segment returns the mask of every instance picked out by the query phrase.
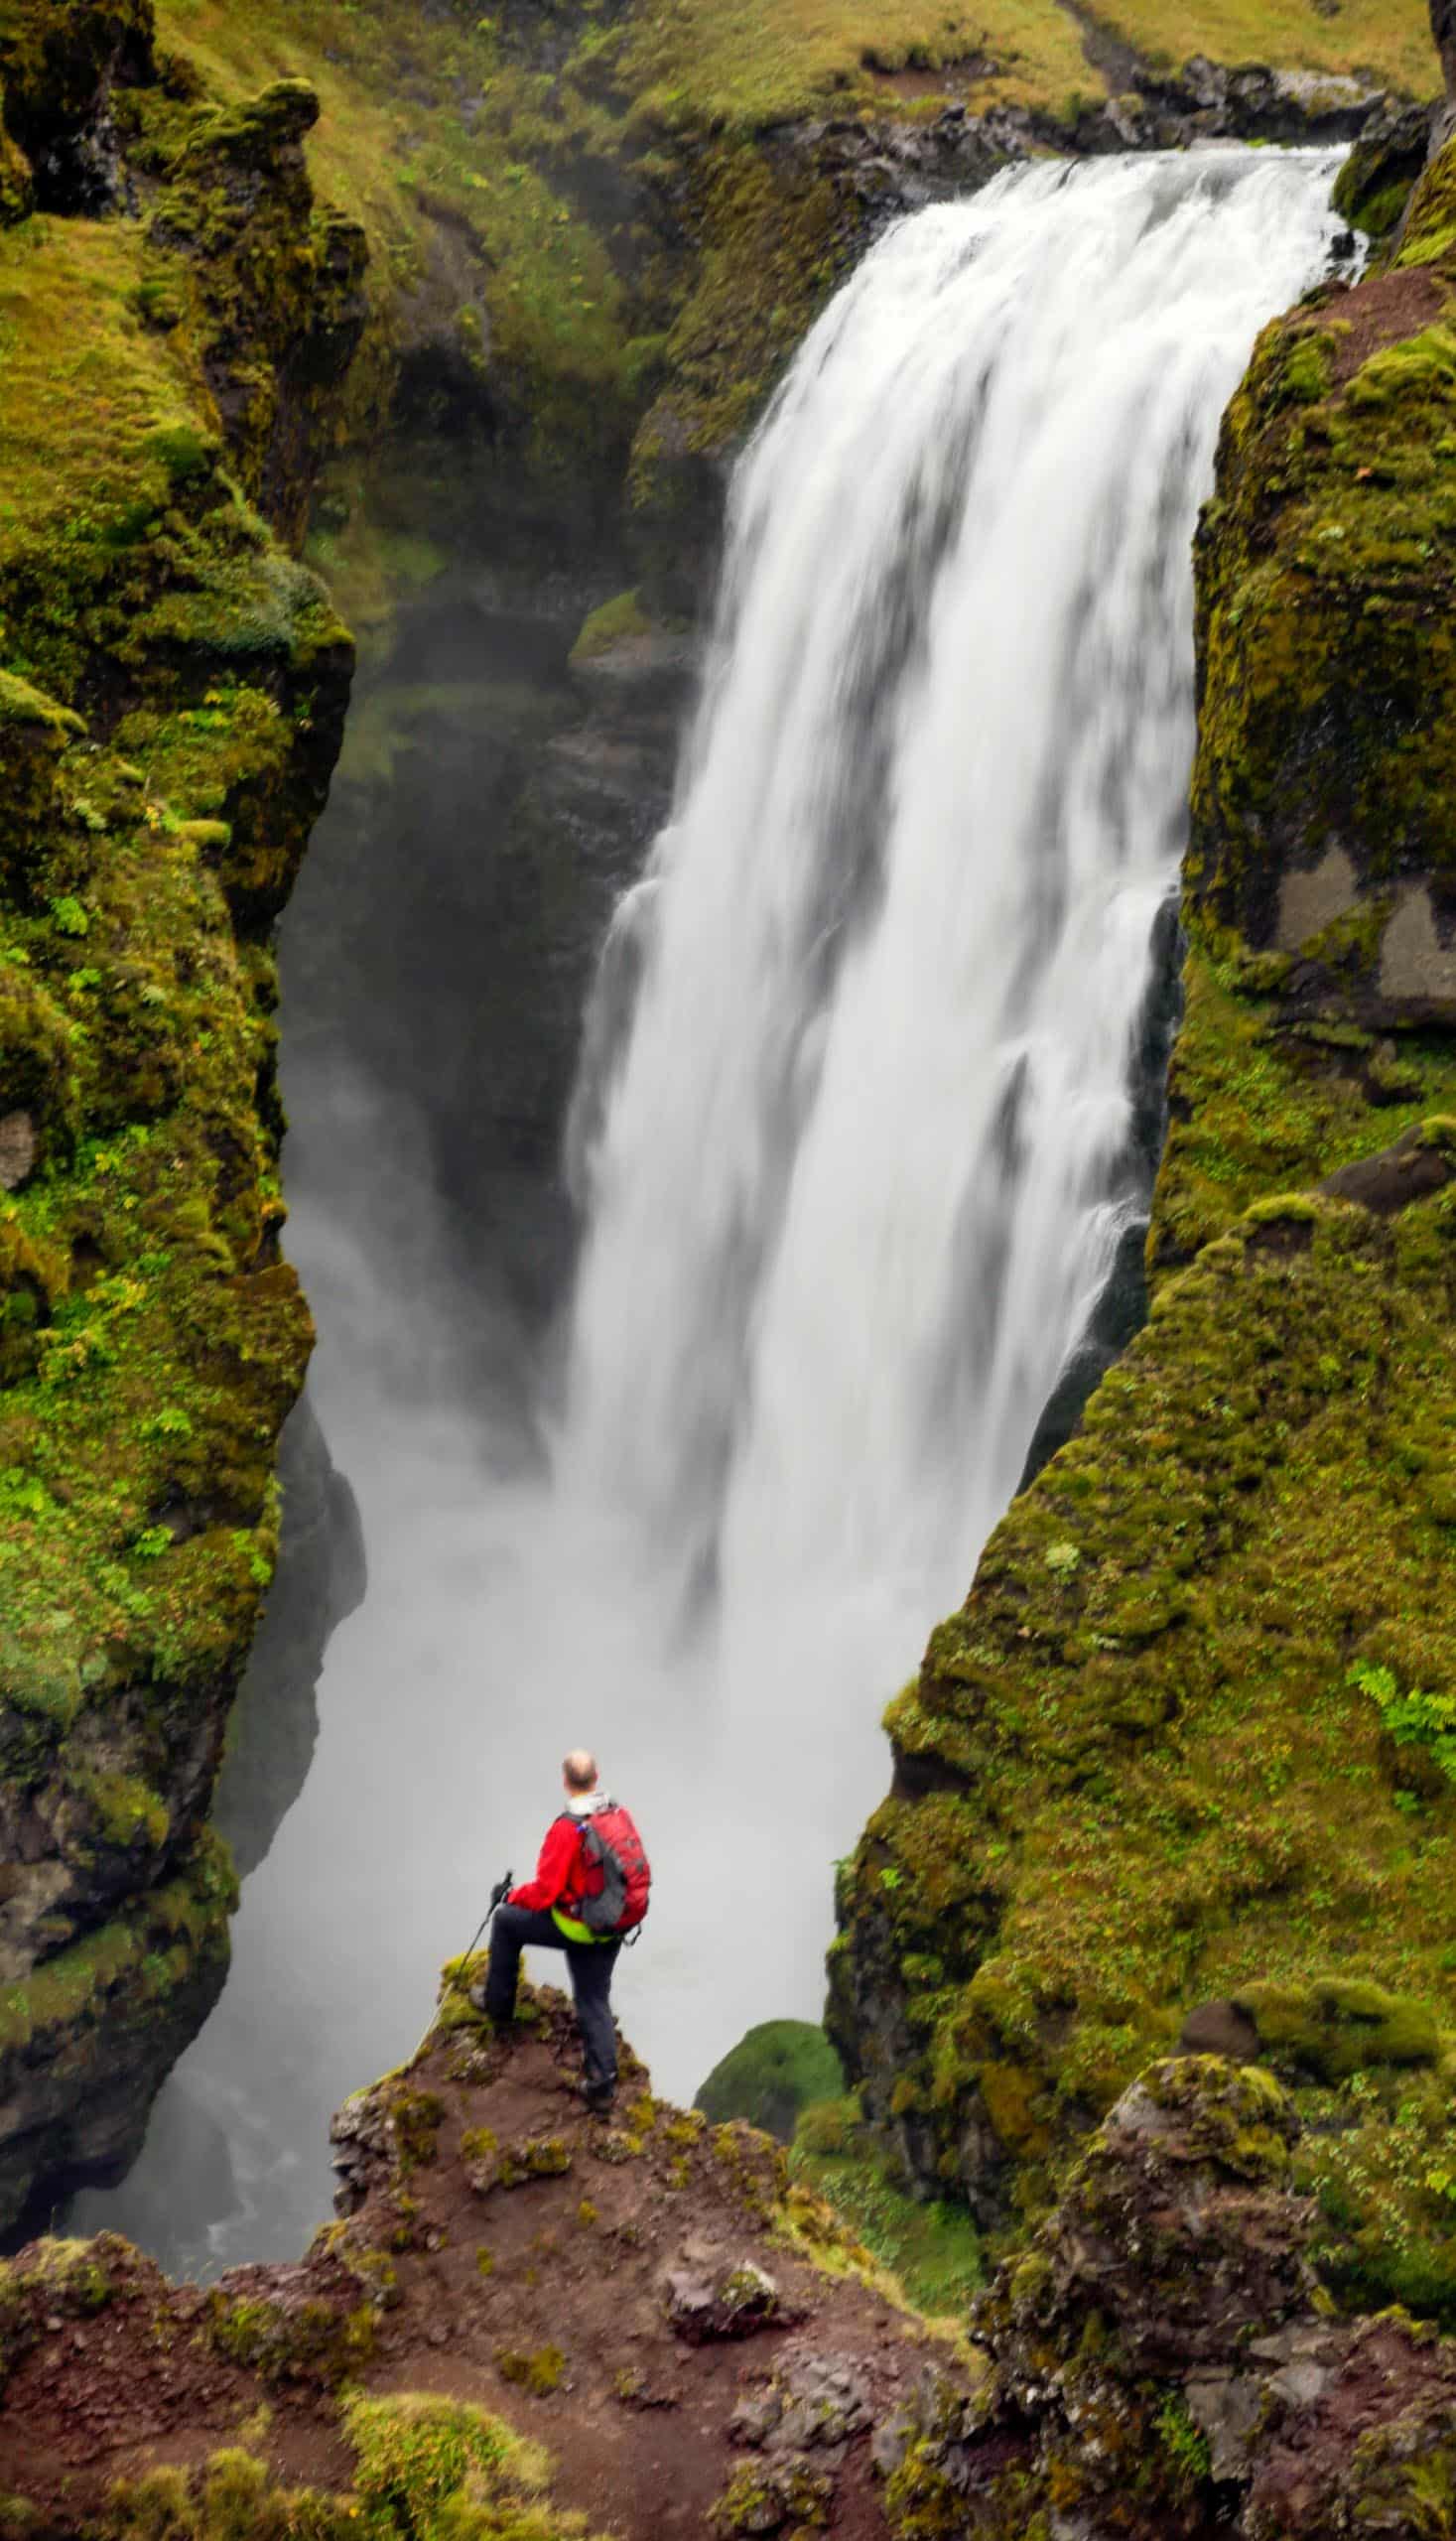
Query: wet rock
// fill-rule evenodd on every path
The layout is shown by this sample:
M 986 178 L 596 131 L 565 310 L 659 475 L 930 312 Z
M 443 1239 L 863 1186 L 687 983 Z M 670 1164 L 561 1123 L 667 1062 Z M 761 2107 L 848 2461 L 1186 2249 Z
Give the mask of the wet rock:
M 1398 227 L 1412 189 L 1423 170 L 1432 142 L 1432 117 L 1429 108 L 1387 101 L 1366 126 L 1339 175 L 1333 197 L 1335 207 L 1357 228 L 1376 238 L 1386 237 Z

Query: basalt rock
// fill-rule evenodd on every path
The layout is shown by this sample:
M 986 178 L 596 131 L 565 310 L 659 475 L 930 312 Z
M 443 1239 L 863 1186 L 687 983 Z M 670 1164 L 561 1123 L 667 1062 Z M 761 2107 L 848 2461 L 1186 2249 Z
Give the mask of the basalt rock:
M 304 101 L 268 95 L 228 127 L 162 83 L 145 0 L 27 0 L 7 13 L 0 51 L 7 127 L 47 218 L 0 229 L 6 315 L 4 483 L 0 488 L 0 888 L 7 937 L 0 967 L 0 2226 L 81 2179 L 114 2179 L 138 2147 L 152 2094 L 217 1995 L 236 1884 L 224 1849 L 205 1827 L 229 1711 L 279 1544 L 273 1449 L 302 1380 L 313 1332 L 292 1270 L 281 1261 L 274 964 L 267 936 L 330 779 L 348 694 L 353 648 L 322 589 L 281 538 L 306 502 L 314 440 L 282 429 L 266 439 L 222 391 L 231 346 L 271 415 L 288 418 L 305 374 L 319 432 L 350 345 L 347 324 L 317 350 L 335 306 L 318 257 L 318 219 L 299 148 Z M 143 199 L 190 206 L 206 234 L 205 277 L 197 273 L 179 222 L 115 218 Z M 241 474 L 272 518 L 241 498 Z
M 1092 2141 L 1057 2209 L 974 2308 L 971 2334 L 983 2374 L 971 2403 L 931 2390 L 921 2400 L 886 2491 L 890 2517 L 916 2533 L 959 2534 L 967 2541 L 1018 2541 L 1031 2530 L 1185 2541 L 1334 2541 L 1337 2534 L 1439 2531 L 1420 2501 L 1445 2494 L 1456 2466 L 1456 2351 L 1394 2313 L 1367 2325 L 1336 2321 L 1307 2261 L 1309 2210 L 1289 2186 L 1298 2123 L 1288 2097 L 1267 2074 L 1200 2057 L 1154 2066 L 1120 2100 Z

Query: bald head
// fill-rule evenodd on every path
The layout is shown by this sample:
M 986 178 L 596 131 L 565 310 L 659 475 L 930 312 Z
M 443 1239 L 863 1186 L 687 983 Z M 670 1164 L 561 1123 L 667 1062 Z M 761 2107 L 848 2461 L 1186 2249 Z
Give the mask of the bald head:
M 568 1792 L 577 1795 L 589 1794 L 597 1785 L 598 1771 L 596 1761 L 590 1751 L 576 1750 L 568 1754 L 563 1761 L 563 1779 Z

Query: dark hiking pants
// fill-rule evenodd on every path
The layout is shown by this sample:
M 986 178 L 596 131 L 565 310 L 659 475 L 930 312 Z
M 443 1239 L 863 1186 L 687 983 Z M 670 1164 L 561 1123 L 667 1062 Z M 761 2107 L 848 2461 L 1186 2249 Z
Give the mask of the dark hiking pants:
M 509 2022 L 514 2009 L 521 1955 L 526 1946 L 564 1950 L 569 1966 L 579 2029 L 583 2040 L 586 2081 L 593 2085 L 614 2086 L 617 2073 L 615 2035 L 609 1999 L 612 1972 L 622 1943 L 616 1939 L 584 1944 L 567 1940 L 549 1913 L 506 1904 L 497 1909 L 491 1931 L 484 2010 L 497 2023 Z

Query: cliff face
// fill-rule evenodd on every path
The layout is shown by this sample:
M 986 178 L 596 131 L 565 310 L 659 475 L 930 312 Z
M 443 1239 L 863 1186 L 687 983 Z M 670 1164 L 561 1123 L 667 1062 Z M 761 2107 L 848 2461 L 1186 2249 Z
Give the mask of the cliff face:
M 1450 529 L 1443 439 L 1451 433 L 1456 155 L 1448 145 L 1426 173 L 1389 254 L 1356 289 L 1326 289 L 1265 332 L 1228 421 L 1198 554 L 1200 736 L 1185 892 L 1186 1007 L 1171 1067 L 1169 1131 L 1148 1243 L 1152 1315 L 1064 1447 L 992 1538 L 965 1608 L 933 1634 L 920 1677 L 889 1707 L 896 1779 L 842 1886 L 830 2027 L 899 2158 L 921 2182 L 954 2183 L 993 2227 L 1043 2207 L 1076 2144 L 1160 2042 L 1208 2046 L 1274 2066 L 1315 2125 L 1297 2164 L 1319 2201 L 1315 2247 L 1342 2293 L 1454 2316 L 1449 2096 L 1456 2016 L 1448 1907 L 1456 1818 L 1452 1328 L 1456 1302 L 1456 973 L 1452 956 Z
M 82 2530 L 102 2541 L 246 2532 L 330 2540 L 361 2527 L 384 2541 L 447 2533 L 545 2541 L 605 2521 L 622 2540 L 831 2531 L 911 2541 L 1347 2541 L 1352 2534 L 1445 2533 L 1456 2458 L 1456 2350 L 1392 2313 L 1368 2326 L 1337 2321 L 1307 2257 L 1308 2207 L 1289 2185 L 1298 2118 L 1277 2082 L 1209 2056 L 1157 2064 L 1121 2097 L 1037 2237 L 975 2304 L 965 2330 L 918 2321 L 817 2201 L 792 2185 L 771 2139 L 655 2102 L 631 2055 L 619 2123 L 585 2116 L 573 2085 L 573 2023 L 560 1995 L 526 1996 L 515 2036 L 494 2040 L 468 2006 L 464 1965 L 451 1968 L 436 2029 L 409 2068 L 347 2101 L 333 2125 L 341 2214 L 298 2265 L 236 2269 L 209 2289 L 173 2285 L 120 2239 L 35 2243 L 0 2271 L 0 2438 L 9 2488 L 0 2522 L 35 2541 Z
M 233 1872 L 204 1821 L 231 1700 L 278 1544 L 273 1445 L 301 1381 L 312 1332 L 293 1272 L 280 1260 L 272 924 L 328 785 L 348 693 L 352 648 L 323 590 L 276 534 L 299 526 L 319 440 L 361 326 L 362 237 L 314 206 L 301 145 L 318 107 L 307 87 L 287 82 L 228 115 L 203 106 L 155 57 L 150 6 L 39 6 L 0 20 L 9 224 L 0 234 L 4 392 L 0 413 L 0 1023 L 4 1052 L 0 1250 L 0 2228 L 47 2180 L 114 2170 L 136 2149 L 151 2094 L 222 1981 Z

